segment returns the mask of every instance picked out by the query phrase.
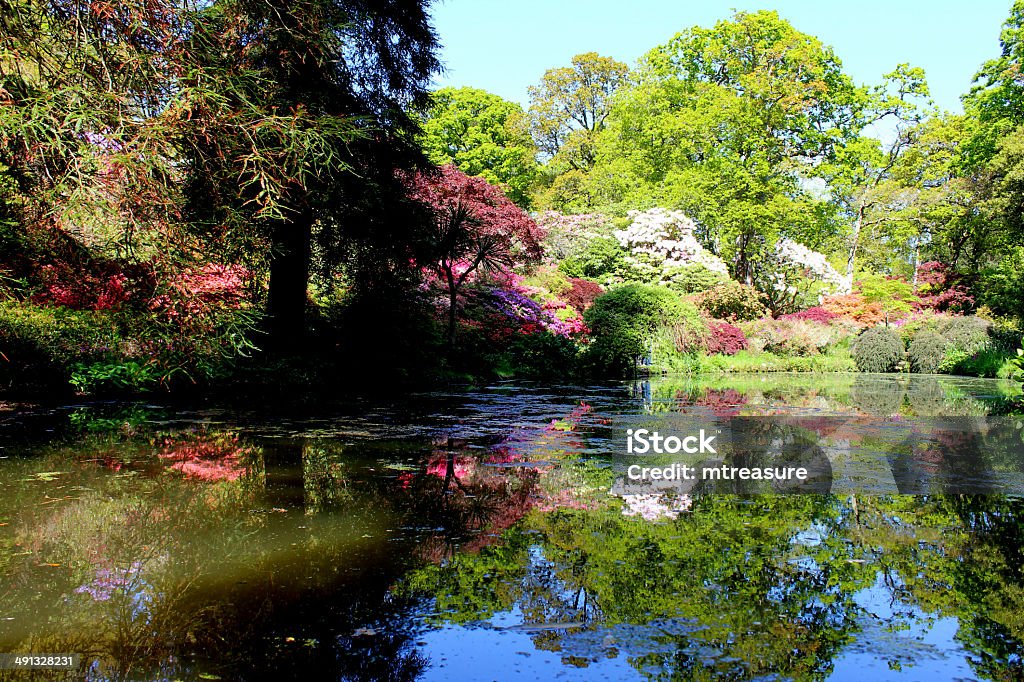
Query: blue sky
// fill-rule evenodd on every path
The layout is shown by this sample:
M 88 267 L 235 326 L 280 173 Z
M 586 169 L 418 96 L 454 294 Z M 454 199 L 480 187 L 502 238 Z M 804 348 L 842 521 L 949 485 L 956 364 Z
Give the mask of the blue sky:
M 837 4 L 828 0 L 779 0 L 754 3 L 726 0 L 443 0 L 433 6 L 434 22 L 443 43 L 442 59 L 449 71 L 437 80 L 438 86 L 476 86 L 524 105 L 528 103 L 527 87 L 536 83 L 547 68 L 567 65 L 573 55 L 592 50 L 631 64 L 644 52 L 669 40 L 675 33 L 695 25 L 709 26 L 732 15 L 732 10 L 774 9 L 801 31 L 815 36 L 834 48 L 848 74 L 857 82 L 875 84 L 898 63 L 906 62 L 925 68 L 934 101 L 943 109 L 961 112 L 959 96 L 969 88 L 973 75 L 982 62 L 999 54 L 998 36 L 1013 0 L 969 0 L 965 2 L 910 0 L 857 0 Z

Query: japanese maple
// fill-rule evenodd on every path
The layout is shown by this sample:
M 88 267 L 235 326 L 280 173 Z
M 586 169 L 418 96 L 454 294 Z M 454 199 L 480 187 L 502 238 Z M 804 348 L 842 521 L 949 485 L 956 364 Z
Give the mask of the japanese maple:
M 410 197 L 428 207 L 433 215 L 429 263 L 423 264 L 446 283 L 449 299 L 449 319 L 448 332 L 449 346 L 454 346 L 458 296 L 464 284 L 473 277 L 488 271 L 507 275 L 516 263 L 539 260 L 542 254 L 541 241 L 542 231 L 524 211 L 510 201 L 500 189 L 481 178 L 469 176 L 448 164 L 434 171 L 417 173 L 409 179 Z

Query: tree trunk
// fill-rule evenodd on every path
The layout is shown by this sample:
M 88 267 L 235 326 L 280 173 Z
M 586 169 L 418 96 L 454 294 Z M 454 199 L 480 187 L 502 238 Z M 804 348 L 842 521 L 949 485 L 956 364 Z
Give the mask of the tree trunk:
M 456 336 L 457 312 L 457 289 L 453 281 L 449 280 L 449 285 L 450 303 L 448 321 L 448 346 L 449 352 L 454 352 Z
M 863 224 L 863 221 L 866 208 L 862 202 L 858 207 L 857 217 L 853 227 L 852 243 L 850 248 L 846 270 L 845 284 L 846 290 L 844 293 L 848 293 L 852 292 L 853 279 L 855 270 L 855 260 L 859 245 L 859 239 Z
M 294 352 L 300 350 L 306 329 L 307 292 L 310 264 L 312 218 L 304 212 L 291 221 L 283 221 L 277 224 L 274 231 L 272 253 L 270 263 L 270 278 L 267 307 L 269 340 L 269 348 L 279 352 Z

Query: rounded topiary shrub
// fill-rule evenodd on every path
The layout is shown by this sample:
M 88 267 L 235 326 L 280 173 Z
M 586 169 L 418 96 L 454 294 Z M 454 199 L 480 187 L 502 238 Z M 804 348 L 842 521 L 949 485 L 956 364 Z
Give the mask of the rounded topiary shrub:
M 989 330 L 991 323 L 981 318 L 974 316 L 957 316 L 949 319 L 938 326 L 938 332 L 946 341 L 948 347 L 958 349 L 968 354 L 972 353 L 985 347 L 989 340 Z
M 923 330 L 915 335 L 908 346 L 908 356 L 912 371 L 917 373 L 932 374 L 937 373 L 946 353 L 947 343 L 943 337 L 933 331 Z
M 876 327 L 869 329 L 859 336 L 853 348 L 853 355 L 856 366 L 861 372 L 893 372 L 904 358 L 904 348 L 903 343 L 899 336 L 894 330 L 887 327 Z

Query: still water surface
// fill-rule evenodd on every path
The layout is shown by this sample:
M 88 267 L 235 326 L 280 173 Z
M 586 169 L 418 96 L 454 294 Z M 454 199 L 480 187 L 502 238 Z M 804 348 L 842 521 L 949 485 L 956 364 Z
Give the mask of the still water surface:
M 67 679 L 113 680 L 290 679 L 385 680 L 517 679 L 1012 680 L 1024 678 L 1024 501 L 1019 497 L 1024 465 L 1018 456 L 1021 426 L 1013 419 L 987 422 L 1011 410 L 1016 387 L 990 380 L 879 376 L 739 375 L 584 387 L 519 384 L 282 409 L 184 408 L 137 404 L 92 404 L 54 408 L 0 404 L 0 652 L 82 653 L 84 666 Z M 836 473 L 830 495 L 616 494 L 617 419 L 663 413 L 708 417 L 786 415 L 823 420 L 816 432 Z M 905 435 L 933 417 L 957 417 L 985 447 L 967 463 L 948 455 L 954 434 L 941 428 L 910 444 Z M 957 494 L 954 477 L 972 479 L 972 494 Z

